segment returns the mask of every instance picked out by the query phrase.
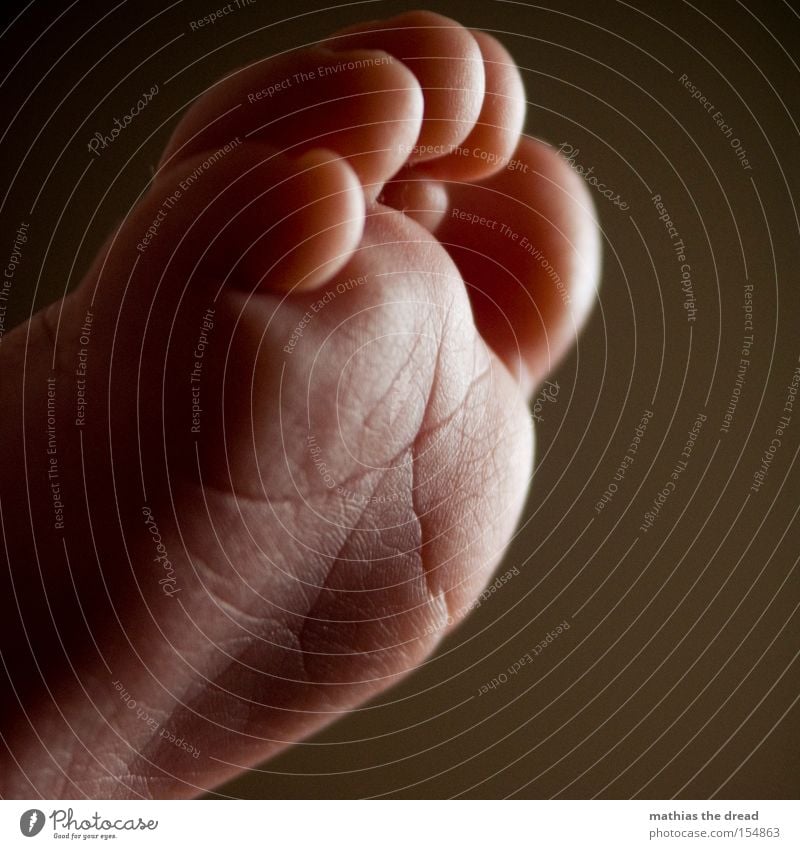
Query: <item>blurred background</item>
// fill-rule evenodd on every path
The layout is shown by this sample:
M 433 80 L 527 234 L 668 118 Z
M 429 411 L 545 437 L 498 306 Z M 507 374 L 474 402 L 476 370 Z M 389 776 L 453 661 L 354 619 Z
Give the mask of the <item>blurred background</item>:
M 591 323 L 537 405 L 538 453 L 533 489 L 520 527 L 498 575 L 506 576 L 429 661 L 401 686 L 224 788 L 216 794 L 247 798 L 354 797 L 792 798 L 800 792 L 798 449 L 800 445 L 800 403 L 786 403 L 800 380 L 798 161 L 800 19 L 791 2 L 511 2 L 507 0 L 432 0 L 426 6 L 500 38 L 521 66 L 529 100 L 526 132 L 561 147 L 590 184 L 604 234 L 604 281 Z M 226 4 L 204 2 L 34 3 L 7 6 L 2 43 L 0 261 L 14 270 L 0 282 L 0 334 L 76 285 L 101 243 L 145 188 L 171 129 L 186 106 L 221 75 L 250 61 L 310 43 L 342 26 L 416 8 L 419 3 L 238 0 L 212 25 L 195 30 L 190 24 Z M 155 85 L 158 92 L 139 116 L 95 156 L 87 147 Z

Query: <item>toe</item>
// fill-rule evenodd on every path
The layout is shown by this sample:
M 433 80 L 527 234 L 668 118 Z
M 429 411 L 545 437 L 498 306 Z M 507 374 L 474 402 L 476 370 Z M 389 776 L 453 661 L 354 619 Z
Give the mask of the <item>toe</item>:
M 485 74 L 485 92 L 479 115 L 468 136 L 449 155 L 417 164 L 413 169 L 414 175 L 449 180 L 463 180 L 472 181 L 485 178 L 507 166 L 519 142 L 524 122 L 526 101 L 523 84 L 516 64 L 506 49 L 494 37 L 476 30 L 473 35 L 481 51 Z
M 424 177 L 410 174 L 406 177 L 400 177 L 388 182 L 380 196 L 381 202 L 403 213 L 416 221 L 430 232 L 434 232 L 444 217 L 449 206 L 449 198 L 446 185 L 440 181 L 428 179 Z
M 431 12 L 415 11 L 384 21 L 374 22 L 344 30 L 332 37 L 329 43 L 334 49 L 370 48 L 383 50 L 392 55 L 410 69 L 418 81 L 424 96 L 424 121 L 418 138 L 410 150 L 409 162 L 421 162 L 438 158 L 450 152 L 468 136 L 478 119 L 484 98 L 485 76 L 482 54 L 475 37 L 456 21 Z
M 475 31 L 472 35 L 480 49 L 485 75 L 485 90 L 479 114 L 468 135 L 455 147 L 428 145 L 429 149 L 451 152 L 426 158 L 414 153 L 405 165 L 383 189 L 381 201 L 404 212 L 432 231 L 440 224 L 448 205 L 448 183 L 484 179 L 509 166 L 520 139 L 525 113 L 525 94 L 519 71 L 511 56 L 497 40 L 485 33 Z M 419 81 L 426 98 L 426 119 L 423 123 L 422 136 L 428 131 L 428 109 L 429 87 L 423 74 Z M 422 151 L 425 146 L 417 143 L 415 150 Z
M 555 151 L 547 145 L 524 138 L 506 168 L 481 183 L 451 184 L 448 189 L 452 206 L 436 232 L 458 266 L 468 286 L 476 323 L 483 337 L 529 393 L 542 380 L 574 342 L 576 333 L 587 317 L 595 293 L 599 271 L 599 234 L 592 203 L 583 181 Z
M 125 223 L 113 259 L 126 264 L 130 257 L 117 255 L 125 252 L 138 258 L 137 275 L 142 281 L 157 281 L 168 268 L 170 280 L 190 281 L 192 285 L 211 283 L 215 287 L 230 285 L 250 291 L 266 291 L 314 288 L 343 266 L 361 239 L 365 214 L 364 196 L 358 176 L 348 162 L 329 150 L 315 149 L 296 157 L 284 156 L 268 146 L 250 142 L 191 156 L 158 176 L 145 201 Z
M 316 148 L 328 148 L 347 160 L 362 182 L 368 199 L 377 196 L 384 181 L 401 167 L 419 135 L 424 102 L 417 79 L 408 68 L 383 51 L 354 49 L 338 51 L 317 47 L 258 62 L 229 75 L 206 92 L 180 121 L 162 157 L 161 167 L 166 169 L 187 158 L 221 147 L 235 138 L 269 144 L 281 152 L 295 156 Z

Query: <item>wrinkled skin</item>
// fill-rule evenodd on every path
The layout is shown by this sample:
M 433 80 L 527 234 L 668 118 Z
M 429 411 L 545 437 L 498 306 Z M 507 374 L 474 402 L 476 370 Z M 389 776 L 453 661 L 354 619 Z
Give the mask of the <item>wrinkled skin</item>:
M 521 136 L 525 97 L 515 65 L 498 42 L 432 13 L 411 13 L 346 31 L 311 50 L 270 59 L 232 74 L 199 99 L 176 128 L 149 192 L 113 234 L 79 289 L 7 336 L 0 347 L 2 419 L 0 495 L 5 543 L 1 647 L 11 695 L 4 707 L 0 792 L 7 797 L 182 797 L 196 795 L 314 731 L 391 685 L 425 659 L 485 586 L 519 518 L 531 471 L 533 440 L 526 398 L 569 346 L 593 299 L 599 246 L 590 203 L 581 180 L 548 147 Z M 251 99 L 247 96 L 303 72 L 346 61 L 359 66 Z M 85 423 L 76 427 L 76 368 L 86 351 Z M 57 457 L 64 528 L 56 527 L 50 460 Z M 47 433 L 48 414 L 55 419 L 55 456 Z M 86 311 L 92 314 L 90 341 L 85 340 Z

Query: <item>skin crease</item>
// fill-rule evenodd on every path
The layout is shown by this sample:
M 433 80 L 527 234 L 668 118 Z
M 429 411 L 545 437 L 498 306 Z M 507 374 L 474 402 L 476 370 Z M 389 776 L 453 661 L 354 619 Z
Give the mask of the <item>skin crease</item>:
M 414 12 L 339 33 L 319 47 L 257 63 L 226 78 L 196 101 L 173 133 L 150 191 L 113 234 L 78 290 L 4 337 L 0 347 L 2 571 L 0 637 L 9 697 L 3 707 L 0 795 L 18 798 L 161 798 L 196 796 L 320 728 L 384 690 L 425 660 L 484 587 L 510 539 L 526 494 L 534 449 L 526 398 L 570 346 L 590 307 L 597 278 L 599 243 L 590 200 L 583 184 L 552 150 L 523 136 L 524 94 L 513 60 L 495 40 L 433 13 Z M 249 95 L 301 71 L 358 59 L 361 66 L 249 101 Z M 53 417 L 65 527 L 55 528 L 47 418 Z M 463 211 L 507 224 L 539 249 L 553 270 L 498 229 L 458 215 Z M 75 371 L 81 350 L 88 350 L 85 423 L 77 428 Z M 236 138 L 241 140 L 205 168 L 202 163 Z M 155 234 L 141 250 L 144 235 L 165 208 Z M 178 203 L 164 205 L 188 179 Z

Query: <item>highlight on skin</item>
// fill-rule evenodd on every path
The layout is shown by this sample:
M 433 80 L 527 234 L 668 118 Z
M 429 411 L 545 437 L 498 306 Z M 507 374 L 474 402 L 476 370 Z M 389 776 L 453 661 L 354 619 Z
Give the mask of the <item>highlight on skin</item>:
M 1 349 L 0 498 L 8 544 L 0 623 L 8 698 L 3 710 L 0 791 L 5 797 L 117 798 L 197 796 L 353 710 L 424 663 L 484 589 L 513 534 L 528 488 L 534 458 L 529 398 L 571 345 L 592 304 L 598 271 L 599 243 L 591 200 L 582 181 L 552 148 L 523 134 L 525 95 L 513 59 L 498 41 L 431 12 L 414 12 L 338 32 L 318 46 L 260 61 L 230 74 L 199 97 L 176 126 L 146 195 L 115 229 L 78 289 L 4 337 Z M 57 421 L 58 475 L 68 496 L 61 529 L 53 527 L 47 416 Z M 81 389 L 86 422 L 73 427 L 75 367 L 87 351 Z M 279 81 L 326 66 L 342 68 L 288 90 Z

